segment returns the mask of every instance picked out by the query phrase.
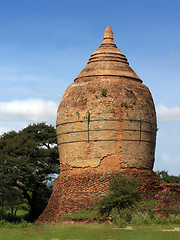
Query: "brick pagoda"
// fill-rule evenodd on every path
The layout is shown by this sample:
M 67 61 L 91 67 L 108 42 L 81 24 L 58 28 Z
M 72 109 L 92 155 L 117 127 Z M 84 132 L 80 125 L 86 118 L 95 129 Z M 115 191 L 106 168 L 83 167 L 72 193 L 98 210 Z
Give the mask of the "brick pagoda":
M 60 160 L 60 173 L 58 177 L 54 182 L 53 193 L 45 210 L 39 218 L 39 221 L 53 221 L 57 216 L 72 212 L 76 210 L 93 206 L 106 192 L 109 180 L 117 173 L 126 171 L 132 173 L 137 171 L 139 175 L 145 169 L 151 172 L 153 167 L 156 139 L 156 113 L 152 97 L 149 90 L 129 65 L 126 57 L 115 45 L 111 28 L 107 27 L 104 35 L 104 39 L 101 45 L 91 56 L 87 65 L 68 88 L 65 92 L 57 112 L 57 135 Z

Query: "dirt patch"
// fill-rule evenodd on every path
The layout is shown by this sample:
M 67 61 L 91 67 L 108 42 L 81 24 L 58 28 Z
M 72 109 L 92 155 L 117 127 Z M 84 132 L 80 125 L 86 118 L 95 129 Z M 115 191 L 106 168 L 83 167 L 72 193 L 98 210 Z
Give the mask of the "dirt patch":
M 180 231 L 180 228 L 175 228 L 173 229 L 162 229 L 162 231 Z

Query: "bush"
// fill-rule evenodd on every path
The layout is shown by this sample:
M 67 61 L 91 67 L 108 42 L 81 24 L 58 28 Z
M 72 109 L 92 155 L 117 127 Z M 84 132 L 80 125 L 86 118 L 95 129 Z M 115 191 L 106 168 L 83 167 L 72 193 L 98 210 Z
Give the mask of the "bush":
M 132 212 L 135 210 L 132 208 L 124 208 L 126 209 L 121 209 L 121 211 L 119 215 L 122 219 L 128 223 L 130 223 L 132 219 Z
M 127 222 L 118 215 L 114 218 L 113 219 L 114 223 L 121 228 L 123 228 L 127 226 L 129 224 Z
M 152 220 L 149 214 L 145 212 L 145 213 L 138 212 L 133 214 L 132 213 L 132 218 L 131 223 L 137 225 L 144 224 L 148 225 L 146 224 L 151 224 L 152 222 Z
M 151 214 L 147 212 L 143 213 L 142 212 L 139 212 L 132 214 L 132 219 L 131 223 L 137 225 L 146 224 L 144 225 L 155 224 L 162 224 L 160 225 L 169 224 L 180 224 L 180 215 L 175 216 L 175 215 L 172 214 L 168 217 L 163 217 L 159 214 L 151 215 Z
M 11 222 L 4 220 L 0 220 L 0 228 L 22 228 L 34 225 L 36 223 L 30 223 L 22 219 L 20 222 Z
M 164 190 L 160 190 L 157 194 L 156 192 L 155 196 L 157 203 L 155 207 L 155 211 L 164 210 L 172 211 L 175 209 L 173 208 L 178 209 L 180 208 L 180 204 L 178 203 L 176 193 L 170 191 L 170 189 L 166 186 L 161 185 L 163 189 Z
M 134 179 L 125 175 L 119 174 L 117 176 L 110 181 L 109 185 L 108 194 L 105 196 L 103 198 L 99 203 L 98 205 L 100 214 L 103 215 L 109 215 L 112 209 L 116 209 L 119 214 L 121 209 L 132 207 L 136 204 L 136 202 L 140 201 L 140 192 L 137 188 L 137 184 L 138 184 Z
M 172 214 L 168 217 L 171 224 L 180 224 L 180 214 L 176 216 Z

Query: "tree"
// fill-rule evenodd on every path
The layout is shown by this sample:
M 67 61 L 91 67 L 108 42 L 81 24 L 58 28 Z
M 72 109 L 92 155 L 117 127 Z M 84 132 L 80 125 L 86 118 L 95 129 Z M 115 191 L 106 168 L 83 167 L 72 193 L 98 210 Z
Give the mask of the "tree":
M 26 199 L 30 207 L 30 220 L 32 221 L 36 219 L 43 210 L 47 203 L 48 198 L 50 197 L 51 191 L 48 187 L 47 183 L 52 180 L 54 173 L 59 173 L 59 164 L 56 134 L 55 128 L 44 123 L 39 123 L 30 125 L 22 130 L 18 132 L 13 131 L 3 134 L 0 138 L 0 148 L 1 152 L 0 159 L 0 182 L 1 194 L 3 197 L 3 190 L 14 189 L 21 191 L 22 197 Z
M 1 196 L 0 201 L 3 207 L 4 207 L 10 211 L 10 215 L 12 220 L 14 216 L 15 217 L 16 217 L 16 213 L 18 209 L 28 210 L 27 209 L 27 204 L 26 199 L 22 198 L 22 191 L 16 188 L 8 187 L 10 188 L 5 187 L 2 189 L 1 187 L 0 196 Z
M 134 179 L 128 176 L 121 174 L 117 174 L 117 176 L 112 179 L 109 184 L 109 187 L 107 195 L 103 197 L 103 198 L 99 203 L 99 211 L 101 215 L 105 214 L 109 215 L 112 209 L 117 209 L 117 211 L 120 215 L 120 210 L 128 207 L 132 207 L 136 202 L 140 201 L 140 192 L 137 188 L 137 184 L 139 184 Z

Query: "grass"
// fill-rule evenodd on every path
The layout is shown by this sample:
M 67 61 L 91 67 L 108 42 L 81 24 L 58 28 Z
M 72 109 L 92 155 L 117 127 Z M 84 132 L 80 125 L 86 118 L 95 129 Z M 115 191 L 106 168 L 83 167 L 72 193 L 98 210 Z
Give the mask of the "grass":
M 71 214 L 65 215 L 63 216 L 63 220 L 66 220 L 71 219 L 73 221 L 79 221 L 89 219 L 89 220 L 92 219 L 99 219 L 101 217 L 98 213 L 98 210 L 96 209 L 86 209 L 88 210 L 84 210 L 76 212 Z
M 112 224 L 84 224 L 62 225 L 48 225 L 46 224 L 42 226 L 34 226 L 28 227 L 21 229 L 17 229 L 1 228 L 0 235 L 0 240 L 17 240 L 21 239 L 26 240 L 114 240 L 118 239 L 125 240 L 169 240 L 177 240 L 180 236 L 180 232 L 176 231 L 168 231 L 178 227 L 178 225 L 165 226 L 161 227 L 157 226 L 151 227 L 144 226 L 138 227 L 134 227 L 130 230 L 121 229 Z

